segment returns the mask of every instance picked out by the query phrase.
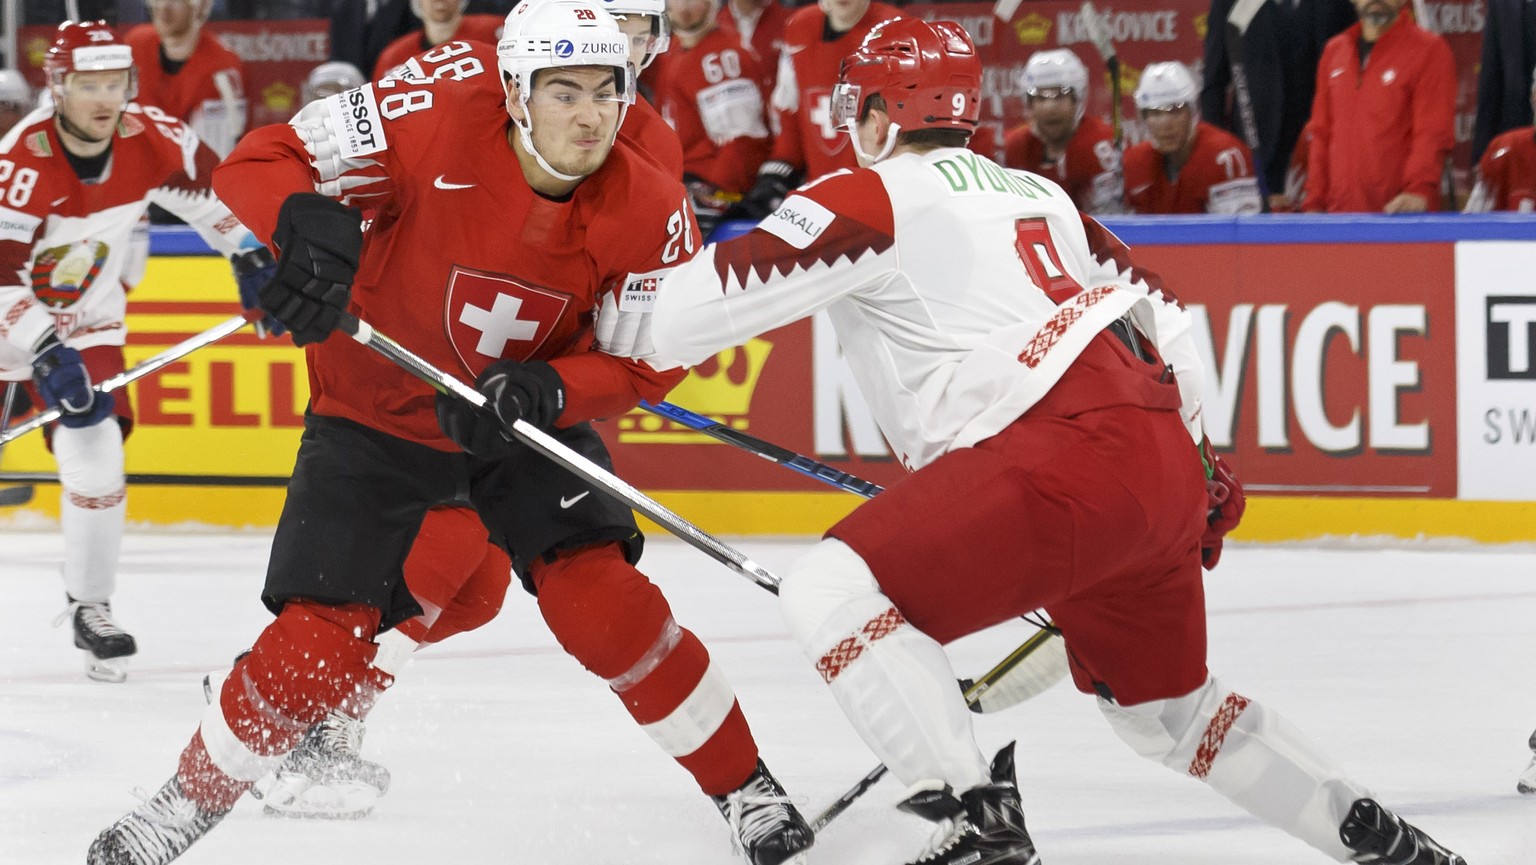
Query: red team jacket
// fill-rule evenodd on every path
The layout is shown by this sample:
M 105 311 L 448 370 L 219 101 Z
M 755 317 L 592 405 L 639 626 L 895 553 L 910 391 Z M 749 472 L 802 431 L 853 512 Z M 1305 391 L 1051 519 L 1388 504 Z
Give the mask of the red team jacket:
M 833 171 L 857 167 L 857 160 L 846 132 L 831 125 L 831 92 L 838 79 L 841 61 L 858 48 L 869 31 L 883 21 L 900 17 L 900 10 L 882 3 L 872 2 L 862 19 L 849 31 L 831 42 L 823 41 L 827 15 L 815 5 L 802 8 L 792 14 L 786 26 L 777 84 L 773 92 L 771 109 L 778 117 L 770 159 L 782 161 L 804 172 L 807 180 Z
M 668 52 L 668 63 L 654 93 L 658 109 L 676 133 L 683 149 L 683 169 L 727 191 L 744 192 L 751 188 L 757 172 L 772 144 L 766 125 L 762 66 L 750 50 L 742 47 L 737 33 L 727 27 L 716 27 L 691 49 L 674 42 Z M 705 111 L 714 111 L 714 132 L 721 137 L 732 135 L 728 140 L 716 141 L 704 119 Z M 746 117 L 746 108 L 755 98 L 757 106 L 754 116 Z
M 1444 159 L 1454 145 L 1454 115 L 1457 83 L 1452 53 L 1443 38 L 1425 31 L 1406 16 L 1401 16 L 1379 39 L 1362 70 L 1357 47 L 1362 27 L 1357 23 L 1326 43 L 1318 69 L 1316 94 L 1311 115 L 1314 138 L 1309 154 L 1306 210 L 1337 212 L 1378 212 L 1400 193 L 1409 192 L 1425 197 L 1431 210 L 1437 209 Z
M 395 39 L 384 48 L 376 62 L 373 75 L 374 80 L 381 78 L 393 68 L 420 53 L 430 51 L 434 46 L 424 44 L 425 35 L 424 30 L 418 29 Z M 494 48 L 504 24 L 504 16 L 472 14 L 463 17 L 451 41 L 474 41 L 488 43 L 491 47 L 491 55 L 494 59 Z
M 568 389 L 561 426 L 629 410 L 641 399 L 660 399 L 683 373 L 657 373 L 647 365 L 591 350 L 592 312 L 601 292 L 623 290 L 626 275 L 687 260 L 702 243 L 681 183 L 620 141 L 602 166 L 562 202 L 543 198 L 529 187 L 507 139 L 510 128 L 498 75 L 491 70 L 459 80 L 387 80 L 310 104 L 290 124 L 262 127 L 249 135 L 214 173 L 215 189 L 260 238 L 270 239 L 282 201 L 294 192 L 319 191 L 371 215 L 352 295 L 352 310 L 435 365 L 469 380 L 498 358 L 549 360 Z M 351 419 L 390 434 L 447 451 L 457 449 L 437 428 L 432 389 L 351 339 L 335 337 L 307 348 L 313 412 Z M 304 142 L 327 155 L 317 163 Z
M 1143 214 L 1260 213 L 1262 206 L 1249 148 L 1228 132 L 1205 122 L 1198 122 L 1191 155 L 1174 181 L 1167 178 L 1165 157 L 1155 150 L 1151 141 L 1144 141 L 1129 148 L 1124 155 L 1124 174 L 1127 204 L 1133 212 Z
M 1063 158 L 1052 165 L 1045 162 L 1045 143 L 1033 134 L 1027 122 L 1006 134 L 1003 163 L 1006 167 L 1026 170 L 1050 178 L 1066 190 L 1079 210 L 1088 213 L 1118 212 L 1123 191 L 1121 154 L 1114 144 L 1113 130 L 1110 124 L 1098 118 L 1085 115 L 1069 143 Z
M 1478 165 L 1478 183 L 1467 209 L 1474 212 L 1491 210 L 1530 213 L 1536 210 L 1536 128 L 1526 127 L 1509 131 L 1493 138 Z

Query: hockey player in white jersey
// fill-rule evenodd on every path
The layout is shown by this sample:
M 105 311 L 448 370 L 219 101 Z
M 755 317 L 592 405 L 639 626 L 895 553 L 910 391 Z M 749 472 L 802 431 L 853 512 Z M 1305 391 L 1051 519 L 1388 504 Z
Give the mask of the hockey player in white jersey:
M 787 624 L 863 739 L 911 790 L 901 807 L 939 824 L 933 845 L 916 861 L 949 865 L 1033 865 L 1040 860 L 1026 829 L 1010 743 L 989 763 L 980 752 L 942 644 L 1043 606 L 1063 632 L 1077 688 L 1096 697 L 1112 728 L 1137 752 L 1205 782 L 1243 808 L 1339 861 L 1426 865 L 1461 865 L 1462 860 L 1381 806 L 1270 709 L 1229 689 L 1207 672 L 1201 567 L 1217 564 L 1223 536 L 1242 516 L 1242 488 L 1201 436 L 1201 373 L 1185 312 L 1152 275 L 1133 269 L 1127 250 L 1048 180 L 1000 166 L 963 148 L 978 119 L 981 71 L 972 41 L 956 23 L 899 19 L 879 26 L 844 63 L 832 108 L 859 153 L 861 169 L 829 176 L 794 193 L 755 230 L 671 270 L 639 275 L 599 314 L 598 335 L 605 349 L 646 359 L 659 368 L 694 364 L 772 328 L 826 309 L 863 395 L 910 476 L 842 521 L 786 575 L 779 594 Z
M 34 405 L 61 408 L 64 417 L 46 430 L 60 473 L 65 559 L 62 569 L 69 605 L 58 621 L 72 620 L 75 644 L 86 652 L 86 673 L 95 680 L 123 681 L 125 658 L 136 653 L 136 640 L 116 624 L 110 606 L 126 509 L 123 443 L 135 420 L 127 393 L 96 394 L 91 384 L 124 370 L 126 284 L 136 283 L 143 268 L 140 218 L 153 202 L 189 222 L 212 248 L 232 260 L 243 292 L 254 306 L 256 289 L 273 270 L 271 255 L 211 192 L 210 173 L 218 158 L 181 122 L 154 108 L 133 103 L 136 76 L 130 51 L 103 22 L 66 22 L 60 26 L 44 61 L 52 105 L 32 111 L 0 140 L 0 382 L 24 382 Z

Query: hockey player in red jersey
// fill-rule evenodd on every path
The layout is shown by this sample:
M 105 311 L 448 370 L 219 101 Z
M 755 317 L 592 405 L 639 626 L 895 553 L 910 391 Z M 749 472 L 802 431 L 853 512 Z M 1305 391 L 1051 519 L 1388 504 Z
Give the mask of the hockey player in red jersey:
M 1122 212 L 1124 190 L 1121 155 L 1109 124 L 1098 118 L 1085 116 L 1088 94 L 1088 70 L 1071 50 L 1063 49 L 1035 52 L 1026 63 L 1022 79 L 1031 120 L 1006 134 L 1004 165 L 1046 176 L 1064 187 L 1082 212 L 1100 215 Z
M 858 508 L 788 570 L 779 590 L 785 621 L 861 737 L 911 793 L 901 807 L 940 825 L 932 847 L 916 861 L 933 865 L 1034 865 L 1041 860 L 1026 829 L 1011 743 L 989 763 L 979 750 L 943 644 L 1042 607 L 1062 630 L 1078 690 L 1093 695 L 1116 733 L 1139 753 L 1189 775 L 1338 861 L 1424 865 L 1463 865 L 1462 860 L 1381 806 L 1270 708 L 1228 689 L 1207 671 L 1202 565 L 1213 568 L 1243 509 L 1243 489 L 1202 437 L 1200 403 L 1203 374 L 1187 314 L 1153 275 L 1134 268 L 1127 249 L 1048 179 L 1003 168 L 965 148 L 979 118 L 982 65 L 959 24 L 903 19 L 878 27 L 845 63 L 832 108 L 866 167 L 801 188 L 747 235 L 705 248 L 692 262 L 644 276 L 659 282 L 654 304 L 604 298 L 596 333 L 610 351 L 632 351 L 663 369 L 695 363 L 771 329 L 824 310 L 880 428 L 911 475 Z
M 801 179 L 813 179 L 833 171 L 855 167 L 857 162 L 845 136 L 830 122 L 830 99 L 841 62 L 879 22 L 900 16 L 898 8 L 869 0 L 819 0 L 818 5 L 801 8 L 792 14 L 786 26 L 777 80 L 769 102 L 774 135 L 773 146 L 745 199 L 731 209 L 727 217 L 756 220 L 765 217 Z
M 0 381 L 25 382 L 33 404 L 60 408 L 65 415 L 46 432 L 59 467 L 65 557 L 63 575 L 69 606 L 59 621 L 71 620 L 76 647 L 86 650 L 86 673 L 95 680 L 123 681 L 125 659 L 136 652 L 136 641 L 115 623 L 110 605 L 126 511 L 123 444 L 135 421 L 128 391 L 96 395 L 91 385 L 124 370 L 126 282 L 136 282 L 142 265 L 135 251 L 140 219 L 153 202 L 186 220 L 214 250 L 233 259 L 244 296 L 254 305 L 257 286 L 270 274 L 271 255 L 213 194 L 209 175 L 218 158 L 181 122 L 155 107 L 133 103 L 137 75 L 131 52 L 103 22 L 67 22 L 59 27 L 43 63 L 53 106 L 33 111 L 0 139 L 0 183 L 7 192 L 0 207 L 0 290 Z
M 1523 213 L 1536 212 L 1536 128 L 1528 126 L 1508 131 L 1496 137 L 1490 142 L 1477 166 L 1476 181 L 1465 208 L 1465 212 L 1513 211 Z M 1532 106 L 1536 109 L 1536 82 L 1533 82 L 1531 93 Z M 1531 784 L 1536 788 L 1536 773 L 1531 774 Z
M 766 123 L 762 68 L 754 53 L 741 45 L 739 35 L 719 22 L 720 0 L 668 0 L 666 9 L 676 38 L 666 70 L 656 89 L 656 103 L 664 118 L 676 130 L 683 147 L 685 179 L 701 228 L 706 236 L 731 204 L 738 202 L 751 187 L 772 143 Z
M 383 77 L 399 64 L 416 55 L 451 41 L 473 41 L 494 44 L 499 37 L 504 21 L 500 16 L 482 14 L 464 15 L 469 0 L 411 0 L 411 11 L 422 23 L 422 27 L 395 39 L 384 48 L 375 63 L 373 76 L 375 80 Z
M 176 858 L 224 817 L 244 792 L 282 759 L 303 733 L 335 708 L 354 713 L 382 632 L 423 612 L 401 577 L 402 565 L 426 509 L 465 491 L 563 647 L 611 688 L 638 723 L 713 799 L 752 865 L 778 865 L 798 858 L 813 841 L 808 827 L 765 767 L 733 691 L 699 639 L 676 622 L 659 590 L 634 565 L 643 543 L 630 512 L 544 457 L 507 439 L 505 429 L 515 418 L 539 426 L 594 461 L 610 462 L 589 421 L 664 395 L 682 376 L 593 349 L 589 322 L 602 293 L 623 290 L 627 275 L 686 260 L 701 242 L 680 183 L 614 139 L 635 85 L 624 36 L 597 0 L 528 0 L 508 16 L 495 70 L 457 80 L 392 78 L 309 105 L 289 123 L 253 132 L 216 174 L 215 183 L 254 230 L 281 249 L 276 276 L 261 291 L 262 304 L 307 348 L 311 402 L 262 597 L 276 617 L 232 671 L 163 788 L 100 835 L 89 851 L 93 865 L 161 865 Z M 488 401 L 484 410 L 445 397 L 357 343 L 331 333 L 349 308 L 435 365 L 474 377 Z M 358 206 L 372 215 L 365 234 Z
M 248 105 L 243 89 L 244 68 L 242 60 L 205 30 L 212 0 L 149 0 L 151 22 L 130 29 L 124 39 L 132 50 L 139 77 L 139 93 L 142 103 L 155 106 L 190 125 L 200 138 L 220 156 L 226 155 L 246 129 Z
M 1249 148 L 1229 133 L 1199 119 L 1198 88 L 1188 69 L 1178 62 L 1162 62 L 1146 66 L 1134 95 L 1137 106 L 1151 138 L 1127 149 L 1124 159 L 1126 203 L 1131 212 L 1147 214 L 1256 214 L 1263 210 Z

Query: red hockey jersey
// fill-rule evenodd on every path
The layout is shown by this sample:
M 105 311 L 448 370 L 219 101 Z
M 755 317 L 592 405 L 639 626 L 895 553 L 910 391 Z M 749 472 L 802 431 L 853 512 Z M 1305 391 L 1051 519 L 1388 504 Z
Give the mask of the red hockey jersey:
M 399 37 L 388 44 L 380 54 L 375 66 L 373 76 L 375 80 L 383 77 L 396 66 L 423 52 L 429 52 L 434 46 L 425 44 L 425 30 L 418 29 Z M 491 47 L 491 57 L 495 56 L 495 46 L 504 25 L 504 17 L 495 15 L 471 14 L 463 17 L 451 41 L 471 41 L 488 43 Z
M 656 88 L 657 107 L 679 137 L 684 154 L 683 165 L 685 172 L 696 175 L 729 192 L 744 193 L 751 188 L 758 169 L 767 156 L 771 143 L 766 122 L 762 67 L 751 51 L 742 47 L 737 34 L 725 27 L 716 27 L 691 48 L 682 47 L 680 40 L 673 42 L 665 75 Z
M 541 197 L 530 188 L 508 140 L 511 129 L 499 76 L 487 72 L 456 79 L 387 79 L 310 104 L 288 124 L 265 127 L 252 133 L 215 172 L 214 185 L 259 237 L 270 238 L 282 200 L 294 192 L 317 191 L 371 214 L 352 294 L 352 311 L 435 365 L 470 380 L 497 358 L 549 360 L 568 389 L 561 426 L 626 411 L 642 399 L 660 399 L 682 376 L 592 350 L 591 313 L 602 291 L 623 291 L 626 275 L 686 260 L 701 243 L 682 185 L 620 141 L 602 166 L 563 201 Z M 336 336 L 307 348 L 313 412 L 348 418 L 393 435 L 445 450 L 456 447 L 437 429 L 431 388 L 354 341 Z
M 1362 27 L 1357 23 L 1327 42 L 1317 71 L 1317 88 L 1310 121 L 1315 136 L 1309 154 L 1306 207 L 1310 211 L 1349 212 L 1379 212 L 1396 196 L 1407 191 L 1426 198 L 1430 210 L 1436 210 L 1445 158 L 1454 145 L 1454 117 L 1457 81 L 1453 56 L 1445 40 L 1418 27 L 1408 16 L 1401 16 L 1376 42 L 1362 70 L 1357 47 Z
M 765 5 L 758 7 L 756 17 L 748 17 L 739 13 L 734 4 L 726 2 L 720 19 L 724 25 L 734 29 L 742 46 L 750 48 L 756 56 L 764 73 L 765 93 L 772 93 L 777 79 L 778 66 L 784 43 L 784 37 L 791 10 L 776 0 L 769 0 Z
M 31 377 L 31 361 L 37 344 L 51 331 L 73 348 L 126 343 L 124 281 L 142 264 L 135 246 L 135 228 L 152 202 L 187 220 L 213 249 L 226 257 L 254 242 L 249 232 L 211 192 L 210 172 L 219 159 L 183 123 L 155 107 L 130 103 L 122 114 L 112 143 L 110 169 L 98 183 L 83 183 L 68 160 L 57 133 L 52 109 L 37 109 L 0 139 L 0 271 L 0 379 L 21 380 Z M 231 292 L 230 310 L 237 309 Z
M 1027 123 L 1009 132 L 1005 139 L 1005 166 L 1029 171 L 1049 178 L 1067 190 L 1079 210 L 1092 214 L 1118 213 L 1123 210 L 1123 182 L 1121 152 L 1115 147 L 1112 126 L 1096 117 L 1084 116 L 1068 144 L 1064 157 L 1048 163 L 1044 142 L 1034 134 Z
M 220 44 L 205 28 L 200 34 L 194 51 L 177 72 L 168 75 L 160 61 L 160 39 L 152 25 L 142 24 L 131 28 L 123 39 L 131 48 L 138 76 L 138 103 L 152 105 L 185 122 L 218 154 L 227 154 L 247 126 L 248 110 L 243 88 L 244 68 L 240 57 Z
M 804 171 L 807 180 L 838 170 L 858 167 L 847 131 L 833 126 L 831 116 L 831 93 L 837 81 L 842 60 L 858 48 L 869 31 L 885 20 L 901 17 L 899 9 L 873 1 L 861 20 L 851 30 L 830 41 L 825 41 L 826 15 L 817 5 L 803 7 L 791 15 L 786 27 L 777 82 L 770 101 L 775 117 L 775 137 L 770 157 Z
M 1149 214 L 1254 214 L 1262 212 L 1262 204 L 1249 148 L 1225 130 L 1200 121 L 1196 127 L 1194 144 L 1189 159 L 1173 179 L 1167 175 L 1165 157 L 1154 148 L 1151 141 L 1144 141 L 1128 149 L 1123 157 L 1127 207 L 1134 213 Z
M 1524 213 L 1536 212 L 1536 128 L 1524 127 L 1501 134 L 1491 141 L 1478 165 L 1476 185 L 1466 207 L 1467 212 L 1512 211 Z

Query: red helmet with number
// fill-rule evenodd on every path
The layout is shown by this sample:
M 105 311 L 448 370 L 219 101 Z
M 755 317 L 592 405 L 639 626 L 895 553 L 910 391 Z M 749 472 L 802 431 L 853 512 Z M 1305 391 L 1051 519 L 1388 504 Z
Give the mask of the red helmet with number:
M 56 91 L 64 86 L 68 74 L 80 72 L 129 70 L 130 75 L 128 98 L 132 99 L 136 90 L 136 72 L 130 48 L 119 40 L 105 21 L 98 20 L 93 22 L 65 22 L 59 25 L 56 35 L 45 56 L 44 67 L 48 86 Z
M 950 21 L 927 22 L 917 18 L 896 18 L 878 24 L 865 38 L 860 47 L 843 60 L 833 101 L 834 125 L 841 126 L 856 120 L 866 98 L 878 94 L 886 101 L 886 112 L 902 132 L 924 129 L 955 129 L 973 132 L 979 120 L 982 67 L 973 41 L 958 23 Z

